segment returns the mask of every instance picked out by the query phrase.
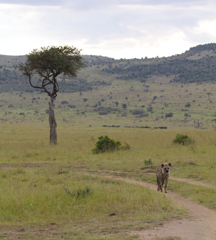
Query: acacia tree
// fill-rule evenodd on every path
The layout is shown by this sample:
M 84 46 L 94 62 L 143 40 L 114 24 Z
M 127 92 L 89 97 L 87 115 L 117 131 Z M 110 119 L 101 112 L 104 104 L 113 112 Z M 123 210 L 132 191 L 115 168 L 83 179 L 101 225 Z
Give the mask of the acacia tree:
M 57 144 L 57 135 L 56 130 L 57 126 L 54 113 L 53 104 L 55 98 L 56 98 L 59 91 L 59 85 L 56 77 L 62 74 L 64 82 L 65 76 L 72 77 L 76 77 L 79 69 L 84 66 L 80 52 L 76 47 L 66 45 L 57 47 L 54 46 L 50 47 L 42 47 L 39 49 L 34 49 L 33 51 L 26 55 L 27 59 L 25 63 L 18 64 L 19 69 L 23 75 L 27 78 L 31 86 L 32 87 L 38 89 L 42 92 L 47 93 L 50 98 L 49 107 L 49 113 L 50 135 L 50 143 Z

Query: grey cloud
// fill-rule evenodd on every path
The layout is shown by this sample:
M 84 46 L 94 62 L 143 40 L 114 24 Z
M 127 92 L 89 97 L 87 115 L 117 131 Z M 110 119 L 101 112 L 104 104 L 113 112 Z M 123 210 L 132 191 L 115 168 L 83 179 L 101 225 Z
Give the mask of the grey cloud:
M 62 1 L 60 0 L 0 0 L 0 5 L 1 3 L 5 4 L 9 4 L 26 5 L 43 6 L 52 6 L 61 5 L 62 3 Z
M 197 26 L 200 20 L 211 19 L 215 18 L 215 12 L 214 8 L 208 11 L 208 16 L 206 16 L 206 12 L 201 9 L 188 9 L 169 8 L 166 10 L 158 8 L 149 9 L 113 8 L 110 12 L 110 9 L 102 9 L 99 11 L 92 9 L 86 12 L 82 12 L 67 8 L 62 12 L 58 10 L 53 10 L 46 19 L 42 19 L 44 31 L 45 33 L 48 28 L 50 34 L 55 34 L 57 28 L 60 34 L 60 38 L 68 37 L 77 38 L 84 38 L 88 39 L 87 43 L 96 45 L 102 41 L 127 38 L 145 38 L 152 37 L 157 38 L 161 36 L 168 35 L 177 31 L 182 31 L 189 36 L 190 31 Z M 94 3 L 98 1 L 96 0 L 92 2 Z
M 39 6 L 37 5 L 52 6 L 56 6 L 66 5 L 71 7 L 74 9 L 80 10 L 99 9 L 109 7 L 113 7 L 121 5 L 132 5 L 130 6 L 140 5 L 144 6 L 149 5 L 154 6 L 161 5 L 178 6 L 182 6 L 195 5 L 193 6 L 199 5 L 203 6 L 209 3 L 214 3 L 214 0 L 173 0 L 162 0 L 164 1 L 158 0 L 104 0 L 106 1 L 98 0 L 45 0 L 36 0 L 38 1 L 32 0 L 0 0 L 0 5 L 1 3 L 10 4 L 15 4 L 32 5 Z
M 86 0 L 76 0 L 74 1 L 66 0 L 63 2 L 70 6 L 73 8 L 78 10 L 82 10 L 99 9 L 109 7 L 115 7 L 121 5 L 129 5 L 134 6 L 138 5 L 145 6 L 153 6 L 162 5 L 177 6 L 181 7 L 194 6 L 203 6 L 208 4 L 209 3 L 214 3 L 214 0 L 173 0 L 162 0 L 164 1 L 158 0 L 108 0 L 104 1 L 98 0 L 90 0 L 92 1 Z
M 21 39 L 25 42 L 25 37 L 33 36 L 41 40 L 40 44 L 44 45 L 61 44 L 76 44 L 77 48 L 90 49 L 94 49 L 113 52 L 116 50 L 133 49 L 138 44 L 140 48 L 148 46 L 156 46 L 161 39 L 172 37 L 175 34 L 182 33 L 185 42 L 201 44 L 200 43 L 216 41 L 210 34 L 194 32 L 194 29 L 199 26 L 200 21 L 216 19 L 216 3 L 210 0 L 206 1 L 198 0 L 166 0 L 162 1 L 156 0 L 108 0 L 104 1 L 100 0 L 61 0 L 43 0 L 36 1 L 14 0 L 0 0 L 0 3 L 5 2 L 34 5 L 34 7 L 19 7 L 19 14 L 26 15 L 23 21 L 15 29 L 14 24 L 16 20 L 10 24 L 11 32 Z M 54 6 L 58 5 L 58 8 L 37 8 L 36 5 Z M 21 31 L 19 30 L 26 24 L 29 26 Z M 12 11 L 9 20 L 14 19 Z M 28 9 L 31 9 L 31 14 L 28 14 Z M 19 16 L 17 20 L 23 18 Z M 20 33 L 25 34 L 20 37 Z M 162 3 L 167 5 L 161 5 Z

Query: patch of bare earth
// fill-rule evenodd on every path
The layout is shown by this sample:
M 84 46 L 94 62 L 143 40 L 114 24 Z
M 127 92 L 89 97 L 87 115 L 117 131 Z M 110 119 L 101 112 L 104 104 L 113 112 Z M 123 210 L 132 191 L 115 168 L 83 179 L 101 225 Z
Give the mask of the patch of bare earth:
M 213 211 L 207 208 L 193 202 L 175 193 L 169 191 L 167 194 L 169 196 L 176 202 L 186 207 L 189 212 L 191 217 L 179 220 L 169 221 L 171 222 L 165 222 L 163 226 L 158 226 L 150 229 L 139 231 L 133 231 L 128 234 L 132 236 L 137 236 L 142 239 L 151 239 L 164 238 L 177 239 L 179 238 L 183 240 L 216 240 L 216 213 Z M 142 186 L 157 191 L 157 186 L 153 184 L 137 181 L 116 176 L 104 176 L 107 178 L 113 178 L 117 180 L 125 181 L 125 182 Z
M 59 236 L 59 240 L 61 238 L 58 227 L 54 224 L 56 223 L 50 223 L 49 225 L 45 226 L 38 227 L 20 226 L 0 226 L 0 239 L 18 239 L 23 240 L 30 239 L 34 240 L 38 239 L 56 239 L 57 236 Z

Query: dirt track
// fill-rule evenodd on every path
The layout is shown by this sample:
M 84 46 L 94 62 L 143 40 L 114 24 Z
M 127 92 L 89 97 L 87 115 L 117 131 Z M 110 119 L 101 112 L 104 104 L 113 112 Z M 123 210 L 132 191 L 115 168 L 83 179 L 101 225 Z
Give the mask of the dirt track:
M 183 240 L 216 240 L 216 212 L 213 211 L 207 208 L 193 202 L 183 197 L 169 191 L 167 194 L 169 196 L 176 202 L 186 207 L 189 212 L 191 217 L 186 219 L 178 220 L 173 221 L 166 223 L 162 226 L 151 229 L 139 231 L 134 231 L 130 233 L 131 236 L 136 235 L 140 237 L 138 238 L 145 239 L 159 238 L 172 237 L 179 237 Z M 109 176 L 104 176 L 107 178 L 113 178 L 117 180 L 125 181 L 125 182 L 142 186 L 150 189 L 156 191 L 157 187 L 156 185 L 148 183 L 127 179 L 121 177 Z
M 183 240 L 216 240 L 216 212 L 209 209 L 193 202 L 183 197 L 169 191 L 167 194 L 169 196 L 176 202 L 186 207 L 189 212 L 191 217 L 189 218 L 167 222 L 162 226 L 158 226 L 151 229 L 144 230 L 140 231 L 133 231 L 128 234 L 134 236 L 139 236 L 140 239 L 150 239 L 172 237 L 179 237 Z M 116 171 L 100 171 L 101 177 L 110 178 L 118 180 L 124 181 L 131 184 L 136 184 L 150 189 L 156 191 L 157 187 L 156 184 L 152 184 L 116 176 L 107 176 L 104 174 L 114 173 Z M 169 177 L 171 179 L 209 188 L 216 189 L 216 187 L 210 184 L 183 178 L 177 178 Z M 3 168 L 14 167 L 9 164 L 2 164 L 1 167 Z M 16 167 L 20 166 L 25 167 L 29 167 L 36 166 L 35 164 L 31 165 L 22 165 L 17 164 Z M 40 163 L 37 167 L 41 167 Z
M 216 186 L 214 186 L 210 184 L 199 181 L 196 181 L 191 179 L 183 178 L 169 177 L 169 179 L 176 180 L 176 181 L 185 182 L 190 184 L 204 187 L 209 188 L 216 189 Z M 146 173 L 147 175 L 151 175 L 155 176 L 155 173 Z

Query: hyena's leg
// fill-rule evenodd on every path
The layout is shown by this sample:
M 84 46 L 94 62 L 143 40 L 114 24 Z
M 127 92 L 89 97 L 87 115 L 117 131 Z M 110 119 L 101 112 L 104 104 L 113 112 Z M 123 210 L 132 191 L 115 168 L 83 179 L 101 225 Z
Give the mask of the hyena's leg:
M 158 188 L 157 186 L 157 191 L 159 191 L 160 187 L 159 189 L 160 183 L 160 182 L 158 178 L 157 177 L 157 182 Z
M 163 192 L 163 188 L 164 180 L 161 180 L 161 192 Z
M 158 178 L 157 181 L 158 186 L 157 191 L 161 191 L 160 190 L 162 191 L 162 183 L 160 178 Z
M 168 181 L 168 177 L 165 181 L 164 192 L 167 193 L 166 189 L 167 187 Z
M 158 187 L 157 190 L 158 191 L 164 192 L 163 191 L 162 189 L 163 183 L 159 177 L 157 180 Z

